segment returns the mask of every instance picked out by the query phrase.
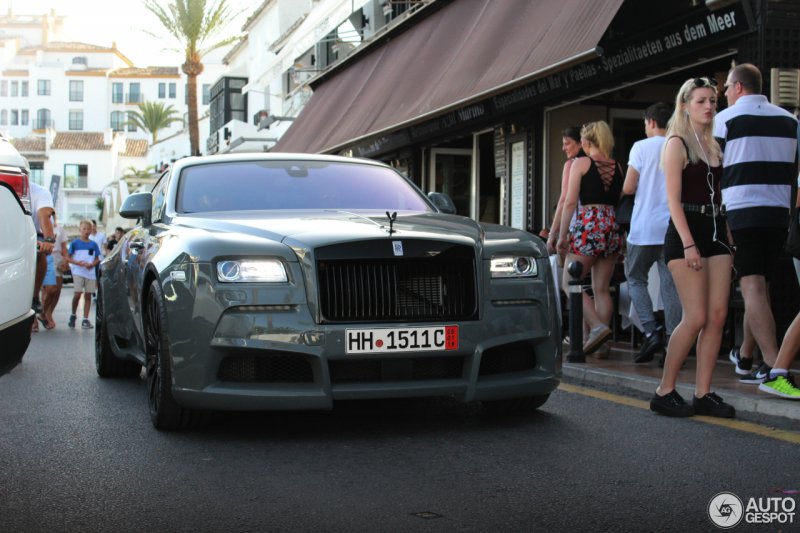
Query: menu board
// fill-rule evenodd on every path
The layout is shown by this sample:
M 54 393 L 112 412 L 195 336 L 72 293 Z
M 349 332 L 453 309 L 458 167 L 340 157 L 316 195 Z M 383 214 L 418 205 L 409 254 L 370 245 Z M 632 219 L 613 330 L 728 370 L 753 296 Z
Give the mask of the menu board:
M 525 163 L 524 142 L 521 141 L 510 144 L 511 155 L 510 160 L 510 224 L 513 228 L 525 230 Z

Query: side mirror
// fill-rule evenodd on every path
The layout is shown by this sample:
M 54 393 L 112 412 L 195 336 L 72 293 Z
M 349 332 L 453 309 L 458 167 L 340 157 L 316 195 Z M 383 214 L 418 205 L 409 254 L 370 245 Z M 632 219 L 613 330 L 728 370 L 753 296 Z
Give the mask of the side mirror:
M 450 214 L 455 214 L 457 213 L 455 205 L 451 198 L 447 194 L 438 192 L 428 192 L 428 198 L 441 213 Z
M 137 193 L 132 194 L 126 198 L 119 211 L 120 216 L 127 219 L 137 219 L 142 218 L 142 226 L 149 226 L 151 222 L 152 210 L 152 194 L 148 192 Z

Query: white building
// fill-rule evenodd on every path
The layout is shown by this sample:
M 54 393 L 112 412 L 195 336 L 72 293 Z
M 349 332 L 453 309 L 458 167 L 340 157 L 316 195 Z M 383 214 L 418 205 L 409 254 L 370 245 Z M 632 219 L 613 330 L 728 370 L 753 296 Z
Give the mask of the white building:
M 229 66 L 223 77 L 216 81 L 211 89 L 210 126 L 211 133 L 206 142 L 207 153 L 222 153 L 230 151 L 266 151 L 281 137 L 310 97 L 309 80 L 349 54 L 362 44 L 431 0 L 265 0 L 249 17 L 242 29 L 246 35 L 222 60 Z
M 98 219 L 97 198 L 113 195 L 110 186 L 132 166 L 138 169 L 158 168 L 190 153 L 187 129 L 188 104 L 186 77 L 177 66 L 159 66 L 137 67 L 114 45 L 108 47 L 78 42 L 58 41 L 64 19 L 52 13 L 39 16 L 9 14 L 0 17 L 0 132 L 12 140 L 31 165 L 32 180 L 48 187 L 54 175 L 59 177 L 60 189 L 57 208 L 66 227 L 89 214 Z M 159 143 L 150 150 L 151 135 L 129 123 L 129 115 L 143 101 L 162 102 L 173 107 L 184 120 L 158 132 Z M 205 71 L 198 78 L 198 100 L 202 140 L 208 136 L 208 106 L 212 81 L 219 77 L 224 68 L 220 60 L 226 51 L 217 51 L 204 59 Z
M 12 140 L 19 151 L 28 158 L 32 169 L 32 179 L 50 189 L 54 180 L 57 184 L 56 210 L 64 227 L 73 228 L 82 218 L 99 219 L 97 199 L 105 196 L 107 186 L 124 175 L 131 168 L 141 169 L 147 166 L 147 139 L 127 139 L 125 133 L 116 133 L 108 129 L 101 133 L 83 132 L 59 132 L 49 129 L 44 137 L 30 137 Z

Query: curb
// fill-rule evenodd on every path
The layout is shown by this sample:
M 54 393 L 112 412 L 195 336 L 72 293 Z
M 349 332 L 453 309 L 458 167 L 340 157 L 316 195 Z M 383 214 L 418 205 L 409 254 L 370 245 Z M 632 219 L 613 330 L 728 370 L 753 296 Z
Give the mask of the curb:
M 639 376 L 634 376 L 620 372 L 588 367 L 583 364 L 570 363 L 564 362 L 562 371 L 564 382 L 583 386 L 618 389 L 624 394 L 639 397 L 644 396 L 650 398 L 659 384 L 659 379 Z M 738 415 L 742 415 L 746 418 L 757 418 L 766 416 L 783 418 L 800 422 L 800 402 L 775 398 L 767 396 L 745 394 L 728 389 L 718 389 L 717 392 L 730 404 L 736 409 Z M 691 398 L 694 392 L 693 384 L 678 383 L 676 389 L 685 398 Z

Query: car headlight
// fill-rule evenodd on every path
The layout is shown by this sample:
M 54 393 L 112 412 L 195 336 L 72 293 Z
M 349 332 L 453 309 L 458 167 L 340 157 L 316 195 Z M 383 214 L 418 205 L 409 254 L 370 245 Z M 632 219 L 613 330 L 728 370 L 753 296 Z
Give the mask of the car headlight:
M 491 274 L 493 278 L 526 277 L 534 277 L 538 275 L 538 269 L 536 259 L 530 256 L 505 256 L 491 259 Z
M 284 266 L 282 262 L 278 260 L 225 260 L 217 263 L 217 273 L 219 282 L 284 282 L 288 281 L 287 275 Z

